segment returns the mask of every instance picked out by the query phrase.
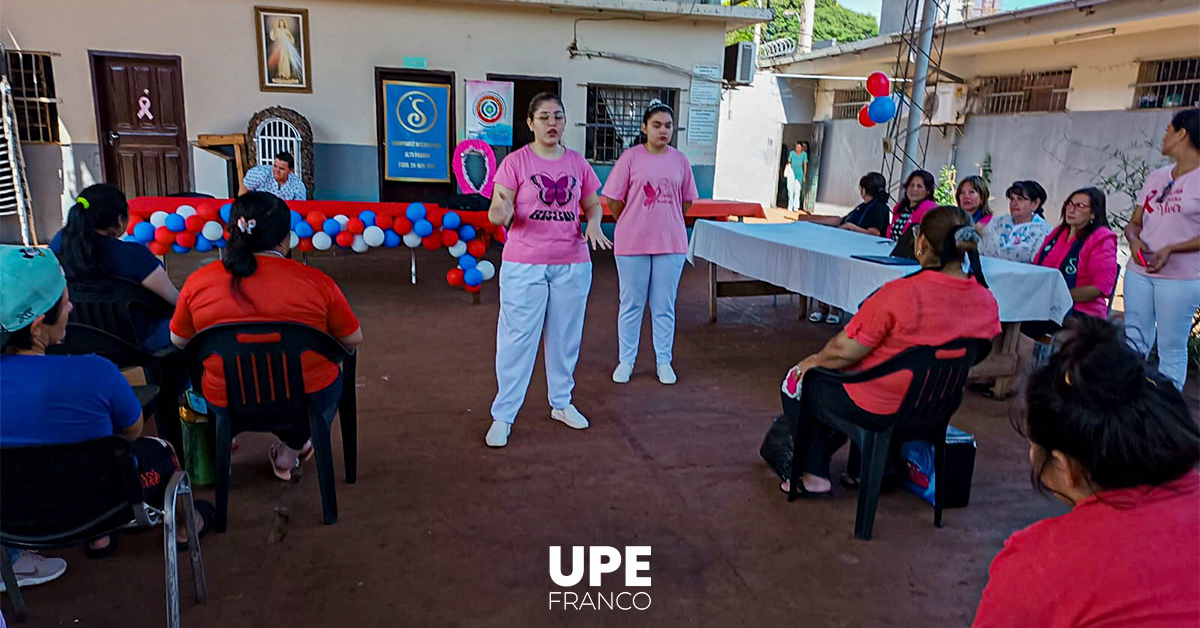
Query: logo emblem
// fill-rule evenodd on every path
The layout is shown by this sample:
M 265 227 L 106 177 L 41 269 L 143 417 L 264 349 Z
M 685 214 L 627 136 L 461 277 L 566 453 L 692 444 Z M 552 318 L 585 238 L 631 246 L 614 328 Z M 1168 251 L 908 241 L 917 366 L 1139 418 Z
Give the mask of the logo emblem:
M 486 92 L 477 97 L 474 108 L 477 118 L 485 125 L 490 126 L 495 124 L 501 120 L 504 116 L 504 103 L 502 98 L 494 92 Z
M 410 132 L 416 134 L 424 133 L 430 130 L 437 123 L 438 113 L 436 105 L 430 97 L 422 92 L 416 91 L 410 91 L 401 96 L 397 104 L 396 116 L 401 126 Z

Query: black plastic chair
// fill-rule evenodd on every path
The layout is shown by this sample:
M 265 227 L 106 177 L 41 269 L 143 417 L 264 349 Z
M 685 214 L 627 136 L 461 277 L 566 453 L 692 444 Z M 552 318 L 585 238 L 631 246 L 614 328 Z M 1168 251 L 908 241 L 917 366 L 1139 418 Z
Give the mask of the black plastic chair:
M 201 382 L 204 360 L 215 353 L 223 362 L 230 421 L 216 417 L 216 531 L 226 531 L 232 437 L 241 432 L 268 432 L 293 428 L 299 420 L 309 422 L 316 459 L 325 525 L 337 523 L 337 510 L 330 425 L 310 407 L 304 385 L 301 355 L 310 350 L 341 366 L 343 388 L 338 410 L 341 422 L 346 483 L 356 482 L 357 462 L 357 416 L 355 383 L 356 355 L 327 334 L 303 324 L 282 322 L 266 323 L 236 323 L 209 327 L 192 338 L 185 351 L 193 382 Z
M 163 525 L 167 624 L 171 628 L 180 626 L 176 502 L 181 496 L 197 603 L 207 601 L 207 591 L 202 554 L 194 512 L 190 479 L 185 471 L 174 472 L 167 486 L 163 510 L 144 504 L 142 485 L 130 443 L 120 437 L 113 436 L 72 444 L 14 447 L 0 449 L 0 543 L 7 547 L 38 550 L 74 546 L 121 531 Z M 26 618 L 26 606 L 7 552 L 0 551 L 0 573 L 19 620 Z
M 880 365 L 857 373 L 848 373 L 817 368 L 806 371 L 802 384 L 800 415 L 807 417 L 847 435 L 861 449 L 860 484 L 854 537 L 864 540 L 870 540 L 888 454 L 893 437 L 900 441 L 925 440 L 933 444 L 935 451 L 935 526 L 942 527 L 942 498 L 944 489 L 945 435 L 951 418 L 960 406 L 970 368 L 987 357 L 992 346 L 989 339 L 960 339 L 938 347 L 913 347 Z M 912 372 L 912 380 L 897 413 L 890 415 L 878 415 L 861 409 L 846 392 L 844 385 L 870 382 L 900 371 Z M 810 434 L 793 424 L 793 452 L 808 452 Z M 793 462 L 789 502 L 798 498 L 803 465 Z
M 171 317 L 175 308 L 138 282 L 113 277 L 98 280 L 78 281 L 68 281 L 70 299 L 74 307 L 69 320 L 104 330 L 133 345 L 139 346 L 138 336 L 139 324 Z

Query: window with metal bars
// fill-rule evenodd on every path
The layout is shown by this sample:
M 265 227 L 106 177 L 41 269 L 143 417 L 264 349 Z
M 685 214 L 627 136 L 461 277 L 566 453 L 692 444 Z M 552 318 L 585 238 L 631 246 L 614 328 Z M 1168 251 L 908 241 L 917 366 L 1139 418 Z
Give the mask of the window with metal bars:
M 1139 109 L 1190 107 L 1200 105 L 1200 57 L 1190 57 L 1140 62 L 1138 81 L 1133 85 L 1135 89 L 1133 107 Z
M 870 93 L 863 87 L 849 89 L 840 89 L 834 90 L 833 111 L 832 119 L 857 119 L 860 109 L 872 100 Z
M 6 51 L 8 77 L 12 90 L 19 140 L 27 142 L 59 143 L 58 102 L 52 66 L 52 54 L 21 51 Z
M 977 77 L 977 82 L 982 114 L 1004 114 L 1026 112 L 1042 112 L 1065 111 L 1072 73 L 1071 69 L 998 76 Z
M 606 85 L 587 85 L 586 137 L 585 158 L 594 164 L 614 164 L 623 150 L 634 145 L 641 131 L 642 116 L 654 98 L 677 110 L 679 90 L 674 88 L 639 87 Z M 676 127 L 680 125 L 676 115 Z M 672 146 L 677 141 L 673 137 Z

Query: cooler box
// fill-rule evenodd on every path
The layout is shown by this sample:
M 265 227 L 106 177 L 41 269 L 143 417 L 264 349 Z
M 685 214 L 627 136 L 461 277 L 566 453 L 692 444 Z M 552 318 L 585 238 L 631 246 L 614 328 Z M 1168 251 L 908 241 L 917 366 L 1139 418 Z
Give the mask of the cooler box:
M 901 480 L 905 488 L 930 503 L 934 503 L 936 482 L 944 480 L 943 508 L 965 508 L 969 502 L 976 449 L 977 445 L 974 436 L 950 425 L 946 435 L 946 453 L 945 478 L 937 478 L 934 472 L 934 449 L 931 443 L 924 441 L 910 441 L 903 444 L 900 451 L 903 460 Z

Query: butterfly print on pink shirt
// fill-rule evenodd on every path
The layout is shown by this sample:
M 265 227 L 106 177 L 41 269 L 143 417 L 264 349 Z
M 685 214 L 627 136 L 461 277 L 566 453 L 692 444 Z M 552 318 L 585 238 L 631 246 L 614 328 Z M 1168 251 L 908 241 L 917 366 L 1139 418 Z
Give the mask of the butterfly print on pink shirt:
M 662 180 L 656 188 L 649 183 L 643 184 L 644 204 L 645 207 L 651 207 L 658 204 L 674 205 L 673 186 L 669 180 Z
M 557 178 L 545 173 L 532 175 L 531 180 L 539 190 L 539 200 L 545 205 L 563 207 L 573 200 L 573 188 L 579 181 L 573 177 L 565 174 Z

